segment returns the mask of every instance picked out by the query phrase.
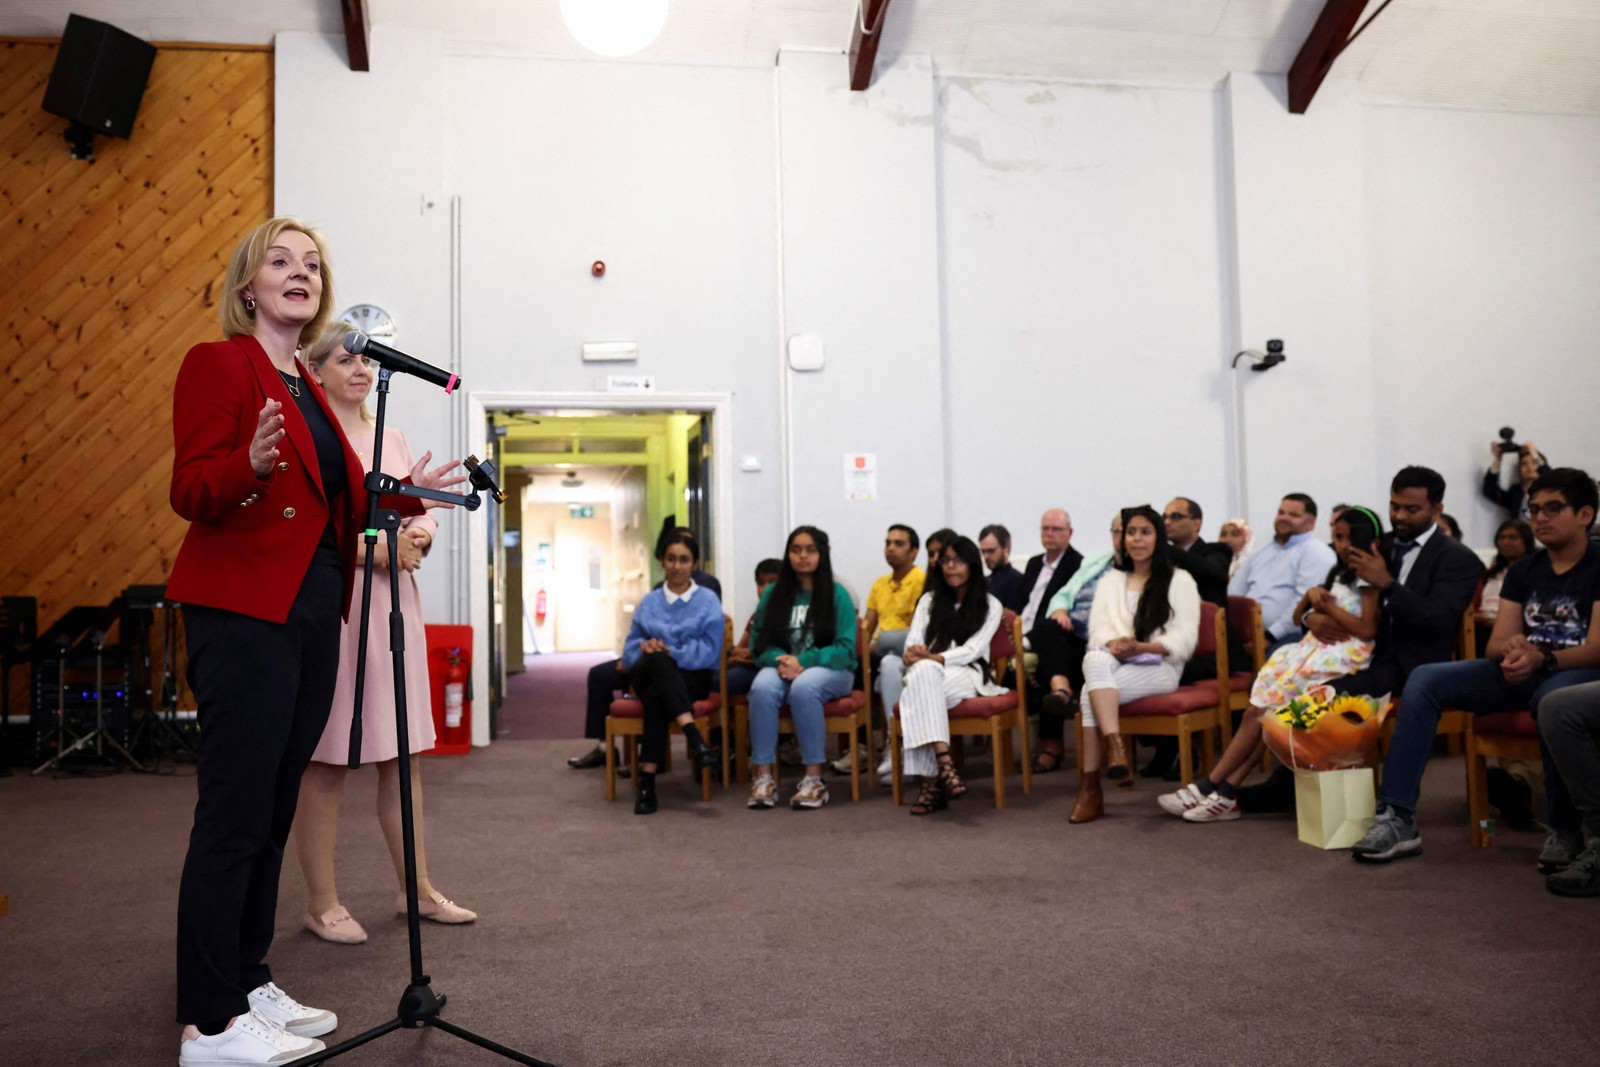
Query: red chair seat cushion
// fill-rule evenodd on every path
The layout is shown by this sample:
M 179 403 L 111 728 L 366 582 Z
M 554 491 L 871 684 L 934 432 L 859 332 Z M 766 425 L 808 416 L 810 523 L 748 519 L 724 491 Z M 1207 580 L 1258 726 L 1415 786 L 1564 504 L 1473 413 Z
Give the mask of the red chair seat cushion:
M 1256 676 L 1255 672 L 1246 672 L 1235 672 L 1230 675 L 1230 691 L 1237 692 L 1250 691 Z
M 634 696 L 615 700 L 611 704 L 608 711 L 609 716 L 617 718 L 641 719 L 643 714 L 643 702 Z M 704 699 L 693 703 L 693 712 L 696 717 L 712 715 L 721 708 L 721 692 L 713 692 Z
M 1217 690 L 1214 681 L 1183 686 L 1173 693 L 1150 696 L 1136 700 L 1122 706 L 1119 713 L 1123 716 L 1174 716 L 1215 707 L 1217 703 Z
M 1018 697 L 1015 691 L 988 696 L 978 696 L 962 700 L 949 711 L 949 718 L 954 719 L 987 719 L 1010 712 L 1018 706 Z
M 824 703 L 824 717 L 833 718 L 847 717 L 857 715 L 867 703 L 868 698 L 865 692 L 861 690 L 854 690 L 843 697 Z M 784 714 L 788 715 L 787 705 L 784 709 Z
M 1475 717 L 1473 727 L 1474 733 L 1536 737 L 1538 734 L 1536 722 L 1532 714 L 1526 711 L 1480 715 Z

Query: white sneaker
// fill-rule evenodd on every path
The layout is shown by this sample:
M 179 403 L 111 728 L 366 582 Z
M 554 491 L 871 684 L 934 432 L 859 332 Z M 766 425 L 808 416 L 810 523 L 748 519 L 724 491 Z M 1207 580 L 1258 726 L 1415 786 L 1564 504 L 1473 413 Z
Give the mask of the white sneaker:
M 791 801 L 791 808 L 795 810 L 816 809 L 826 805 L 829 799 L 828 787 L 820 777 L 806 776 L 801 781 Z
M 1190 783 L 1175 791 L 1159 796 L 1156 801 L 1164 811 L 1174 816 L 1182 817 L 1185 812 L 1201 805 L 1206 799 L 1205 795 L 1201 794 L 1194 784 Z
M 1241 816 L 1237 799 L 1225 797 L 1219 792 L 1207 795 L 1202 803 L 1182 813 L 1182 818 L 1186 821 L 1194 823 L 1220 822 L 1238 820 Z
M 237 1017 L 229 1028 L 216 1035 L 204 1036 L 193 1025 L 185 1027 L 180 1047 L 179 1067 L 251 1067 L 289 1063 L 322 1050 L 326 1047 L 323 1041 L 295 1036 L 253 1010 L 247 1014 Z
M 251 1008 L 258 1014 L 295 1037 L 314 1038 L 329 1033 L 338 1026 L 337 1017 L 333 1012 L 302 1005 L 273 983 L 269 982 L 251 991 L 249 997 Z
M 851 770 L 851 762 L 850 757 L 847 753 L 831 763 L 832 770 L 838 774 L 849 774 Z M 867 757 L 865 744 L 858 743 L 857 748 L 859 764 L 865 762 Z
M 752 784 L 748 807 L 752 809 L 769 809 L 775 807 L 777 787 L 773 776 L 769 774 L 760 774 L 754 780 Z
M 886 751 L 876 769 L 876 772 L 881 781 L 887 782 L 892 774 L 893 763 L 891 754 Z

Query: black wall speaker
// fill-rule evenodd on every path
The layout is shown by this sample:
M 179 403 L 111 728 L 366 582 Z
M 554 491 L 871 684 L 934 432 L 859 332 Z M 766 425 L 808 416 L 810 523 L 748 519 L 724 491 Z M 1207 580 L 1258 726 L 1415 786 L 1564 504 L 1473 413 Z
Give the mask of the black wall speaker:
M 129 138 L 157 51 L 152 44 L 108 24 L 71 13 L 67 23 L 42 103 L 45 111 L 69 120 L 80 135 L 91 133 Z

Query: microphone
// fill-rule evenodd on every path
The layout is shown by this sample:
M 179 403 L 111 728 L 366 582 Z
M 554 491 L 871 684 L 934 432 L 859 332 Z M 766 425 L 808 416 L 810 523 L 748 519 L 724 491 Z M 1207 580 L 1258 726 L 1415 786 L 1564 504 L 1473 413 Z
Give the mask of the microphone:
M 363 355 L 391 371 L 410 374 L 443 388 L 447 394 L 452 392 L 461 384 L 459 376 L 421 361 L 372 339 L 360 330 L 352 330 L 343 338 L 343 348 L 350 354 Z

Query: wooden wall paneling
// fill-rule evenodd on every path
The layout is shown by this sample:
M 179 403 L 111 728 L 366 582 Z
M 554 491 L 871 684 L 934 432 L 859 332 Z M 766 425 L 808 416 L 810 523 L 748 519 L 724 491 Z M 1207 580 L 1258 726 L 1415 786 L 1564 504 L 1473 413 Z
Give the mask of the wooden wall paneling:
M 270 52 L 160 49 L 131 140 L 96 138 L 94 162 L 72 160 L 62 135 L 65 122 L 39 109 L 56 50 L 54 43 L 14 42 L 0 45 L 0 210 L 6 239 L 0 246 L 0 351 L 11 388 L 0 396 L 0 465 L 10 480 L 0 487 L 10 550 L 0 561 L 0 593 L 38 596 L 42 628 L 76 603 L 106 603 L 130 583 L 163 583 L 186 527 L 167 504 L 172 452 L 169 389 L 187 347 L 220 336 L 215 303 L 227 259 L 241 235 L 272 213 L 272 57 Z

